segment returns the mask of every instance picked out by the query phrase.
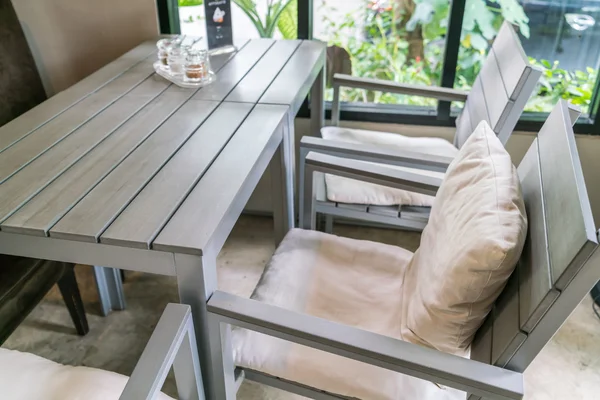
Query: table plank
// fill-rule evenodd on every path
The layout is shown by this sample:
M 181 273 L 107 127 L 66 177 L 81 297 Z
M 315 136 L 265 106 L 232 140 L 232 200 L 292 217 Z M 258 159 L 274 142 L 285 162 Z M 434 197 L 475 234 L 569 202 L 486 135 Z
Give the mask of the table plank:
M 37 235 L 45 235 L 54 223 L 65 214 L 94 187 L 142 143 L 189 98 L 189 94 L 171 91 L 172 86 L 164 92 L 129 120 L 89 153 L 74 164 L 38 194 L 16 212 L 13 219 L 5 221 L 2 226 L 3 230 L 19 232 Z
M 236 53 L 234 57 L 219 71 L 217 78 L 217 82 L 202 89 L 194 96 L 194 99 L 221 101 L 226 97 L 253 67 L 260 59 L 273 45 L 276 41 L 268 39 L 254 39 Z
M 302 42 L 299 40 L 286 40 L 284 41 L 276 41 L 269 49 L 266 53 L 245 76 L 226 98 L 225 101 L 257 103 L 261 97 Z
M 91 191 L 50 230 L 50 236 L 90 242 L 96 242 L 101 234 L 148 182 L 183 144 L 212 112 L 217 106 L 218 102 L 189 101 L 179 111 L 133 152 L 113 171 Z
M 313 41 L 303 41 L 299 48 L 297 49 L 260 99 L 259 102 L 263 104 L 285 104 L 291 107 L 291 113 L 295 115 L 306 97 L 315 79 L 322 68 L 325 61 L 326 53 L 326 44 L 321 42 Z M 307 66 L 312 66 L 312 68 L 307 68 Z
M 30 198 L 41 190 L 73 164 L 84 156 L 153 99 L 169 86 L 163 82 L 159 83 L 148 80 L 147 81 L 119 100 L 55 147 L 45 153 L 14 175 L 10 179 L 0 186 L 0 222 L 4 219 Z M 17 218 L 9 221 L 8 225 L 20 226 L 21 221 Z M 154 93 L 148 89 L 154 87 Z
M 0 162 L 0 184 L 44 152 L 59 142 L 135 87 L 154 73 L 150 61 L 144 61 L 111 82 L 98 91 L 86 98 L 34 132 L 21 140 L 1 153 Z
M 148 57 L 153 59 L 156 48 L 154 41 L 147 41 L 82 80 L 73 86 L 57 94 L 31 110 L 0 128 L 0 152 L 54 118 L 77 103 L 113 80 Z
M 175 155 L 137 196 L 100 237 L 101 243 L 148 249 L 152 241 L 173 214 L 185 199 L 227 143 L 251 110 L 253 105 L 246 103 L 222 103 Z
M 201 255 L 217 234 L 226 237 L 237 219 L 237 211 L 241 212 L 261 176 L 282 139 L 282 126 L 287 119 L 288 107 L 272 105 L 257 105 L 244 122 L 227 145 L 151 245 L 153 249 Z

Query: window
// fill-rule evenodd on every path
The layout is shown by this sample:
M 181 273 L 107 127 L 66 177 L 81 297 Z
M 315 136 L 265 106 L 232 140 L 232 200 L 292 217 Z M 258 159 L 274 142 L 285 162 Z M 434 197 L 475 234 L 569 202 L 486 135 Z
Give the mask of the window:
M 247 39 L 266 37 L 280 39 L 295 39 L 297 35 L 297 0 L 278 0 L 274 1 L 260 0 L 256 1 L 250 0 L 231 0 L 231 7 L 234 43 L 239 43 Z M 178 0 L 180 25 L 182 34 L 199 37 L 206 36 L 206 20 L 203 0 Z M 267 21 L 266 15 L 278 15 L 277 19 Z
M 576 126 L 576 133 L 600 133 L 600 117 L 597 112 L 599 83 L 597 79 L 600 60 L 600 0 L 256 0 L 231 0 L 234 40 L 263 37 L 292 39 L 298 37 L 319 39 L 328 42 L 329 68 L 357 76 L 391 80 L 397 82 L 469 89 L 472 84 L 503 21 L 507 20 L 516 25 L 524 48 L 532 63 L 545 70 L 534 95 L 529 101 L 517 129 L 538 130 L 545 115 L 561 97 L 582 107 L 583 115 Z M 397 122 L 399 112 L 406 123 L 452 125 L 458 110 L 447 103 L 424 98 L 346 88 L 341 91 L 343 119 L 385 122 Z M 177 19 L 182 33 L 193 36 L 205 36 L 204 0 L 158 0 L 162 23 L 166 12 L 171 22 L 178 2 Z M 326 99 L 330 100 L 333 92 L 329 88 Z M 160 7 L 161 2 L 175 5 Z
M 527 0 L 519 2 L 515 0 L 492 1 L 478 0 L 467 0 L 463 20 L 455 86 L 457 88 L 469 89 L 473 82 L 502 22 L 507 19 L 518 27 L 519 35 L 525 51 L 530 58 L 531 63 L 543 68 L 544 72 L 537 90 L 526 106 L 525 111 L 548 113 L 559 98 L 564 98 L 581 107 L 584 115 L 589 115 L 597 75 L 600 50 L 600 27 L 595 23 L 600 17 L 600 2 L 585 0 L 579 1 Z

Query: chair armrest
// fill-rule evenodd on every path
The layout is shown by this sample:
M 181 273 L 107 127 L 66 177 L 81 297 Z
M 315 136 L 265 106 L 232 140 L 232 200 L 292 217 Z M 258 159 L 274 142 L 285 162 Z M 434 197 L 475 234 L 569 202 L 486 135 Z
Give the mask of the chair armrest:
M 442 182 L 441 178 L 421 174 L 414 172 L 403 171 L 389 166 L 377 164 L 351 159 L 332 156 L 313 152 L 309 152 L 305 160 L 305 165 L 306 171 L 304 177 L 305 180 L 312 178 L 312 172 L 321 172 L 386 186 L 434 196 Z
M 333 86 L 359 88 L 378 91 L 431 98 L 446 101 L 456 101 L 463 102 L 467 100 L 468 92 L 456 89 L 431 86 L 407 84 L 398 83 L 390 81 L 368 78 L 363 78 L 340 74 L 334 74 L 332 82 Z
M 162 387 L 172 365 L 174 369 L 179 398 L 204 399 L 204 392 L 196 343 L 190 306 L 170 303 L 165 309 L 132 374 L 121 395 L 119 400 L 127 400 L 154 399 Z
M 208 311 L 221 322 L 241 327 L 373 365 L 461 390 L 490 399 L 522 399 L 524 392 L 522 374 L 457 356 L 342 324 L 337 323 L 222 292 L 216 291 L 208 302 Z
M 401 150 L 395 149 L 392 151 L 385 149 L 380 146 L 365 144 L 359 144 L 347 142 L 328 140 L 316 137 L 304 136 L 300 142 L 301 154 L 311 151 L 338 157 L 350 158 L 358 160 L 427 170 L 439 172 L 445 172 L 454 158 L 451 157 L 418 152 Z

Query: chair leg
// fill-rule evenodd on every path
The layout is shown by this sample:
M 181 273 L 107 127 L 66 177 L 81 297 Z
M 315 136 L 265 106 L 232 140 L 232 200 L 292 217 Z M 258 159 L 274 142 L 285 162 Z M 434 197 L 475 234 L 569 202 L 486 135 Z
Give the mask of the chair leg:
M 84 308 L 74 271 L 74 267 L 72 264 L 68 264 L 62 276 L 58 282 L 58 286 L 60 291 L 76 329 L 77 333 L 82 336 L 87 334 L 89 330 L 88 322 L 86 317 Z
M 120 270 L 113 268 L 97 266 L 93 266 L 94 273 L 100 302 L 101 309 L 103 316 L 107 316 L 113 310 L 125 310 L 125 300 Z

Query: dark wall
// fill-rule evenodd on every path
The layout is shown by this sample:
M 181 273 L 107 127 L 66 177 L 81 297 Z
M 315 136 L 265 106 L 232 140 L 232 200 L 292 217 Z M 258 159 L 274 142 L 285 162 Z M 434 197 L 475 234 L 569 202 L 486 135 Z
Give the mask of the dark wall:
M 34 61 L 25 38 L 23 32 L 12 5 L 11 0 L 0 0 L 0 127 L 45 100 L 46 96 Z

